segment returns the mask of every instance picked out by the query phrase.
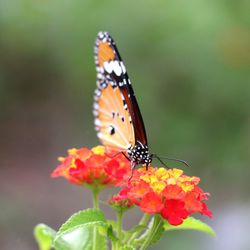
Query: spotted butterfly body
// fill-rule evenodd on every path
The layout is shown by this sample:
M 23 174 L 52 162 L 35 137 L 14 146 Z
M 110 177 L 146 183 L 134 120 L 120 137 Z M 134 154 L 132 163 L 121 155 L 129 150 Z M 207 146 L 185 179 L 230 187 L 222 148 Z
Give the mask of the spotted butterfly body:
M 146 164 L 147 167 L 153 159 L 149 153 L 146 133 L 143 121 L 132 86 L 125 67 L 114 41 L 107 32 L 99 32 L 97 37 L 94 51 L 95 55 L 95 61 L 97 73 L 97 88 L 95 91 L 93 112 L 95 117 L 95 127 L 98 133 L 97 134 L 103 145 L 109 149 L 124 153 L 131 162 L 132 166 L 139 164 Z

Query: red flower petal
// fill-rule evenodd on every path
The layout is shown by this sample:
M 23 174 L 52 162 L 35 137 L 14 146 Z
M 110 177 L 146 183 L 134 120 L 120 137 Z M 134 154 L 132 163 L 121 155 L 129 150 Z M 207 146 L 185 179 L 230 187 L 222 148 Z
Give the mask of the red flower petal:
M 191 213 L 197 212 L 201 212 L 202 210 L 202 203 L 198 198 L 197 200 L 198 196 L 197 193 L 191 192 L 187 194 L 184 201 L 185 201 L 185 208 Z
M 166 187 L 163 191 L 163 196 L 167 199 L 183 199 L 185 195 L 185 193 L 179 186 L 175 185 L 170 185 Z
M 140 208 L 141 208 L 143 212 L 150 213 L 158 213 L 162 210 L 164 206 L 163 205 L 162 200 L 158 195 L 153 192 L 148 192 L 150 193 L 145 194 L 141 200 L 140 204 Z
M 202 203 L 202 209 L 201 214 L 205 215 L 211 218 L 212 218 L 212 211 L 211 211 L 208 209 L 206 204 L 204 203 Z
M 167 219 L 170 224 L 174 225 L 178 225 L 182 223 L 184 219 L 186 219 L 189 214 L 185 209 L 184 205 L 185 205 L 183 201 L 177 200 L 171 199 L 173 200 L 166 200 L 164 209 L 162 209 L 161 214 L 163 218 Z

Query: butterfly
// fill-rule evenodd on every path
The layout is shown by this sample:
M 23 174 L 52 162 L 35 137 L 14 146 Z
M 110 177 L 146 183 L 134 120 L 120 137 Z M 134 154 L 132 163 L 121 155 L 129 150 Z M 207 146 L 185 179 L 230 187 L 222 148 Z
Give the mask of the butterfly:
M 122 153 L 130 160 L 132 167 L 139 164 L 145 164 L 147 168 L 152 160 L 152 156 L 149 152 L 146 132 L 141 113 L 129 78 L 125 67 L 118 50 L 114 41 L 108 32 L 99 32 L 96 41 L 94 49 L 95 61 L 97 73 L 97 87 L 95 91 L 94 98 L 93 112 L 95 117 L 95 129 L 100 140 L 105 147 Z

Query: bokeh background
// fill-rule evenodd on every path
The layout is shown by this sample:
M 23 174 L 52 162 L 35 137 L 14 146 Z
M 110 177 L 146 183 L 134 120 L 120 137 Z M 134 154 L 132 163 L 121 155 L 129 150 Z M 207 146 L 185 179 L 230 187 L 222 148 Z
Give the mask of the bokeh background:
M 63 179 L 51 179 L 49 175 L 57 164 L 57 156 L 64 155 L 68 148 L 85 146 L 90 147 L 98 144 L 93 124 L 92 109 L 93 92 L 95 87 L 96 77 L 93 55 L 93 45 L 98 31 L 103 30 L 109 31 L 116 41 L 134 87 L 147 130 L 151 151 L 159 154 L 185 159 L 191 164 L 190 168 L 183 167 L 187 174 L 202 177 L 201 187 L 212 194 L 208 203 L 214 214 L 213 220 L 202 218 L 215 229 L 218 235 L 217 240 L 195 231 L 181 232 L 171 232 L 161 241 L 150 249 L 205 249 L 250 250 L 250 239 L 248 233 L 250 229 L 250 165 L 250 14 L 250 0 L 216 0 L 138 1 L 56 0 L 52 1 L 24 0 L 0 0 L 0 176 L 0 249 L 5 250 L 25 250 L 38 249 L 32 234 L 33 227 L 39 222 L 43 222 L 56 229 L 74 212 L 91 206 L 90 193 L 86 190 L 69 184 Z M 127 213 L 125 226 L 129 227 L 140 218 L 140 212 L 135 209 Z M 103 206 L 109 217 L 115 216 L 104 204 Z M 108 195 L 110 191 L 103 195 L 103 200 Z M 175 162 L 170 166 L 179 166 Z

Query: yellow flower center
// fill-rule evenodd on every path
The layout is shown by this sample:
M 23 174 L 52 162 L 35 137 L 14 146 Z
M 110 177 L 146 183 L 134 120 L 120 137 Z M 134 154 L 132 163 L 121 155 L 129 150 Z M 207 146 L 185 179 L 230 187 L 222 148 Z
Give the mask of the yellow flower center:
M 158 179 L 163 180 L 167 180 L 165 179 L 169 178 L 169 174 L 167 170 L 164 168 L 160 168 L 155 171 L 155 175 L 156 175 Z
M 152 189 L 157 193 L 158 193 L 162 192 L 167 185 L 178 185 L 184 192 L 188 192 L 193 190 L 194 186 L 199 182 L 199 178 L 197 177 L 191 177 L 183 175 L 183 171 L 175 168 L 173 169 L 157 168 L 159 169 L 153 168 L 149 168 L 147 172 L 146 170 L 142 168 L 138 170 L 140 172 L 144 174 L 140 176 L 140 179 L 144 181 L 149 184 Z
M 72 159 L 70 164 L 69 167 L 72 168 L 77 168 L 76 164 L 75 163 L 75 159 Z
M 174 169 L 169 169 L 168 172 L 170 176 L 176 179 L 180 177 L 183 173 L 183 171 L 179 169 L 173 168 Z
M 163 191 L 166 186 L 166 183 L 163 181 L 157 181 L 150 183 L 150 187 L 152 188 L 154 192 L 159 193 Z
M 105 147 L 100 145 L 95 147 L 94 147 L 91 149 L 94 154 L 103 156 L 105 153 Z
M 185 183 L 180 183 L 179 185 L 182 189 L 184 192 L 188 192 L 193 190 L 194 186 L 195 185 L 193 185 L 189 182 L 183 182 Z
M 75 148 L 71 148 L 73 149 L 69 149 L 68 152 L 69 155 L 76 155 L 77 153 L 77 149 Z

